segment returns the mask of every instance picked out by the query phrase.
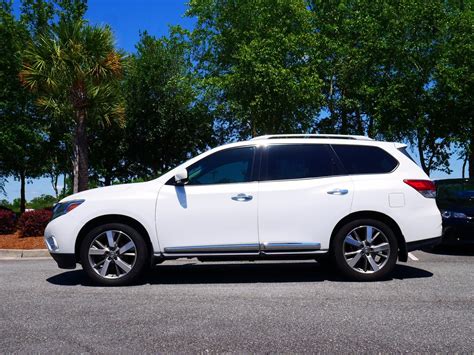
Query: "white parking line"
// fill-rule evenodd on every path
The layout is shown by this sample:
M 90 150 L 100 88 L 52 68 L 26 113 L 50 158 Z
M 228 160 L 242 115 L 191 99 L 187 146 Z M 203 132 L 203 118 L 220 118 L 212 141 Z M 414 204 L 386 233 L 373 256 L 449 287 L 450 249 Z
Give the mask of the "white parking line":
M 409 258 L 414 261 L 419 261 L 419 260 L 415 255 L 410 252 L 409 251 L 408 256 Z

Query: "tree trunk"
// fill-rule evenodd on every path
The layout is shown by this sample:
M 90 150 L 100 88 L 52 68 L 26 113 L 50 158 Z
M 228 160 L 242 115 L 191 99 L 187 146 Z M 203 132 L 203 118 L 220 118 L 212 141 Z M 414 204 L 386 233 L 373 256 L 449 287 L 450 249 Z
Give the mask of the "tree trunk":
M 86 126 L 86 113 L 84 109 L 79 109 L 76 114 L 77 115 L 75 131 L 74 142 L 74 159 L 73 164 L 74 176 L 74 180 L 73 193 L 75 193 L 89 189 L 88 188 L 88 146 Z
M 429 168 L 426 164 L 423 146 L 422 139 L 422 137 L 420 133 L 418 133 L 417 136 L 417 143 L 420 161 L 421 166 L 424 172 L 429 176 L 430 172 L 430 170 Z
M 53 189 L 55 193 L 55 197 L 58 198 L 59 194 L 58 187 L 58 182 L 59 174 L 57 174 L 53 172 L 51 172 L 50 175 L 51 182 Z
M 474 140 L 472 137 L 469 146 L 469 153 L 468 151 L 469 157 L 469 177 L 472 179 L 474 179 Z
M 67 175 L 68 174 L 64 173 L 63 178 L 63 183 L 62 196 L 64 197 L 66 195 L 67 187 Z
M 20 211 L 21 213 L 25 212 L 26 208 L 26 200 L 25 191 L 26 179 L 25 172 L 21 172 L 20 175 L 20 185 L 21 183 L 20 192 Z
M 110 186 L 112 182 L 112 180 L 111 175 L 108 174 L 104 176 L 104 186 Z M 165 171 L 164 169 L 163 171 Z

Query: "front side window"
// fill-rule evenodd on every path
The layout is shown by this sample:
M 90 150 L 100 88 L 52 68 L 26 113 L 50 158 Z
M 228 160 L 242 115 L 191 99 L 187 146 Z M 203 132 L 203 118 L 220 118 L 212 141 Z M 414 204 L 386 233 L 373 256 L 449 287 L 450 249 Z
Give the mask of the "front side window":
M 215 153 L 202 159 L 188 167 L 188 185 L 200 185 L 223 184 L 249 182 L 252 178 L 252 169 L 255 152 L 255 147 L 243 147 L 223 150 Z
M 332 145 L 333 148 L 343 164 L 348 173 L 352 175 L 357 174 L 375 174 L 388 173 L 394 170 L 398 165 L 398 161 L 388 153 L 379 147 L 356 145 Z
M 284 180 L 291 179 L 314 178 L 328 176 L 341 175 L 341 170 L 338 165 L 335 157 L 328 145 L 322 144 L 301 144 L 297 145 L 285 144 L 279 145 L 269 145 L 266 149 L 264 168 L 262 180 Z

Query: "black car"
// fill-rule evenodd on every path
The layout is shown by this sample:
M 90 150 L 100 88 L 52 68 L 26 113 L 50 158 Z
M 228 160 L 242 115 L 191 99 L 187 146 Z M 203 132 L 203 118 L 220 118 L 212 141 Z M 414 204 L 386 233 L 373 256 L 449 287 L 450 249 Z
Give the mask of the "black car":
M 447 179 L 436 181 L 437 193 L 437 203 L 442 215 L 443 221 L 443 244 L 468 243 L 474 243 L 474 179 Z

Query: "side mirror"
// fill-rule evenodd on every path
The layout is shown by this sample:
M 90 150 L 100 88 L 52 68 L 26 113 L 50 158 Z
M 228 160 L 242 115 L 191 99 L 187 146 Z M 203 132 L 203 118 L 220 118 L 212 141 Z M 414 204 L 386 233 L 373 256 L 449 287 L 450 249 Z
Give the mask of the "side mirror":
M 185 184 L 188 180 L 188 173 L 186 169 L 185 168 L 181 168 L 183 169 L 180 169 L 176 172 L 174 177 L 177 184 Z

